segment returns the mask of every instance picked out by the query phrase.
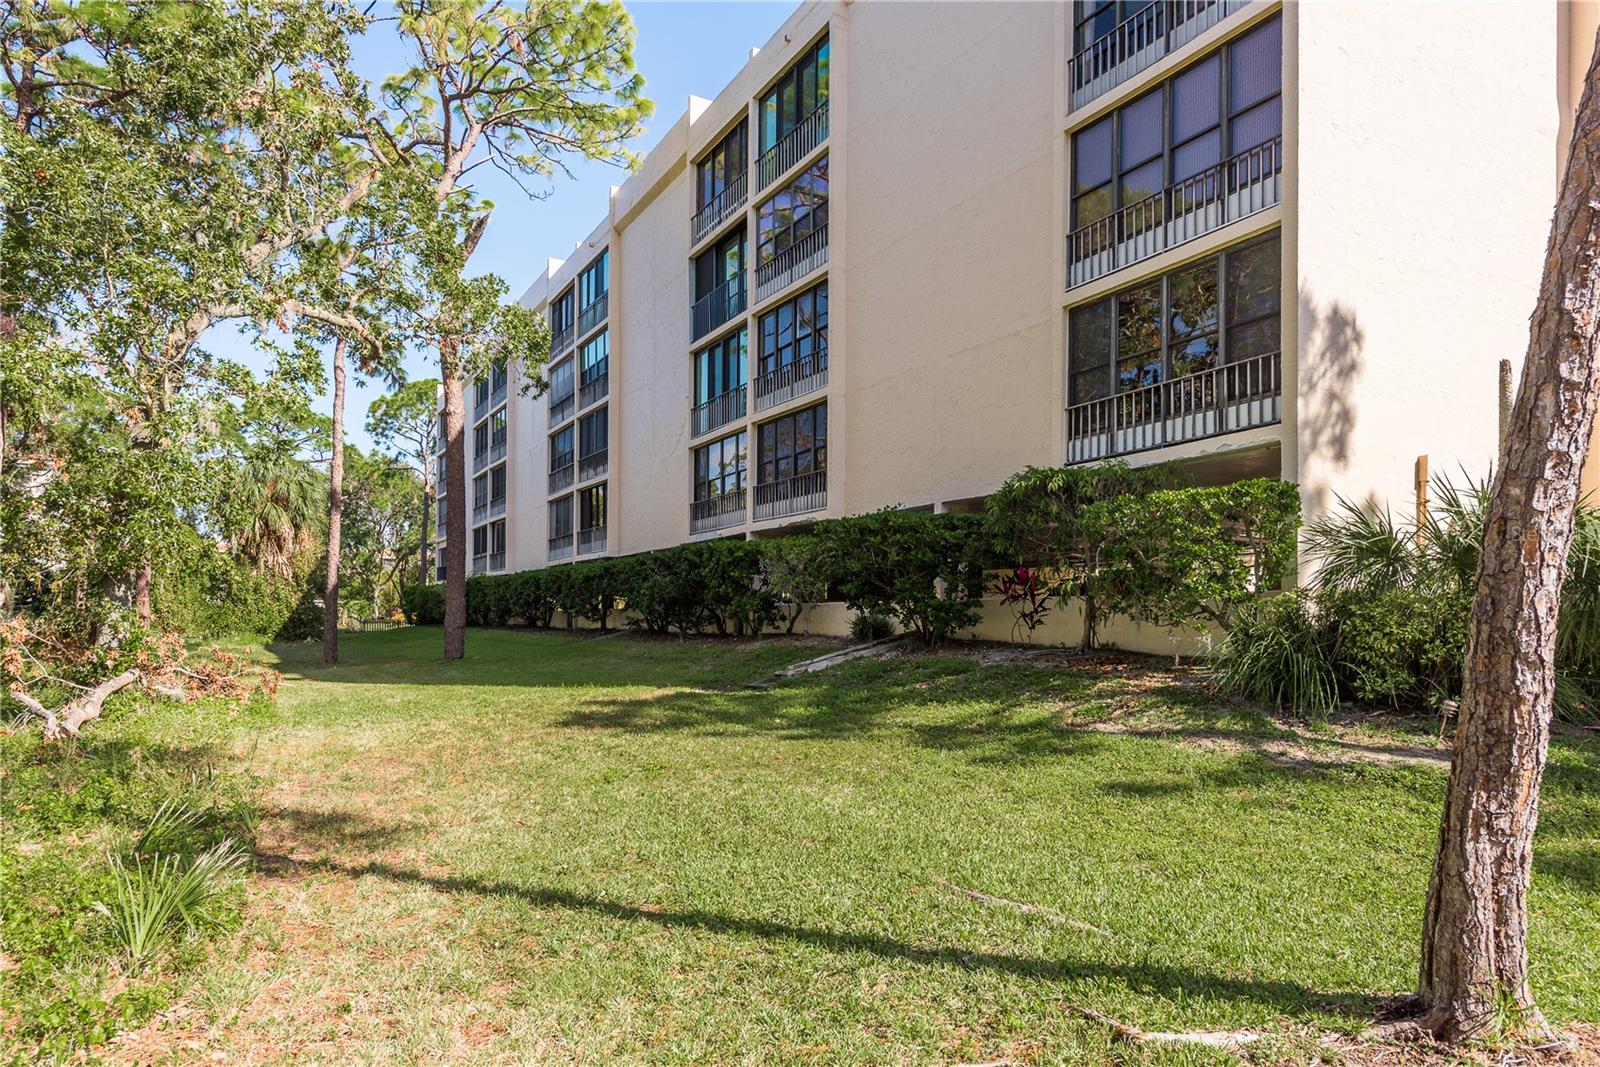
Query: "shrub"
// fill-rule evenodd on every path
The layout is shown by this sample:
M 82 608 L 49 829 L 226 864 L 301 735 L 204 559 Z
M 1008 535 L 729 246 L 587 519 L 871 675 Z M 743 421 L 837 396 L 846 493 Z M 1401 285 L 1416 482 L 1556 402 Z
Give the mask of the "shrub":
M 191 859 L 175 854 L 133 858 L 131 865 L 121 858 L 113 859 L 115 890 L 111 905 L 97 902 L 96 909 L 110 920 L 113 936 L 136 967 L 144 964 L 181 928 L 189 937 L 221 925 L 218 904 L 241 881 L 247 856 L 233 840 L 226 840 Z
M 850 628 L 851 637 L 856 641 L 865 642 L 884 639 L 894 634 L 894 625 L 892 620 L 883 615 L 864 612 L 857 612 L 852 618 Z
M 440 585 L 409 585 L 402 589 L 400 598 L 401 608 L 408 623 L 415 625 L 442 625 L 444 612 L 444 587 Z
M 1432 707 L 1460 692 L 1462 665 L 1471 603 L 1462 592 L 1420 592 L 1401 585 L 1384 590 L 1359 593 L 1340 590 L 1320 590 L 1314 593 L 1322 623 L 1334 633 L 1336 668 L 1342 693 L 1358 703 L 1384 703 L 1396 707 Z
M 556 607 L 551 579 L 551 572 L 547 570 L 531 570 L 512 573 L 495 579 L 505 585 L 506 606 L 510 617 L 522 619 L 526 625 L 549 628 Z
M 1038 572 L 1020 564 L 1012 570 L 1001 574 L 994 580 L 994 588 L 1003 605 L 1011 608 L 1015 616 L 1012 632 L 1013 641 L 1023 634 L 1030 643 L 1034 633 L 1051 611 L 1051 603 L 1054 597 L 1050 586 Z
M 1319 622 L 1309 593 L 1296 591 L 1269 597 L 1236 612 L 1230 629 L 1208 668 L 1214 681 L 1222 691 L 1276 707 L 1328 712 L 1338 703 L 1338 678 L 1335 666 L 1332 634 Z
M 772 594 L 786 633 L 792 634 L 798 621 L 810 605 L 827 600 L 829 579 L 824 549 L 815 537 L 803 535 L 769 539 L 759 542 L 763 583 Z

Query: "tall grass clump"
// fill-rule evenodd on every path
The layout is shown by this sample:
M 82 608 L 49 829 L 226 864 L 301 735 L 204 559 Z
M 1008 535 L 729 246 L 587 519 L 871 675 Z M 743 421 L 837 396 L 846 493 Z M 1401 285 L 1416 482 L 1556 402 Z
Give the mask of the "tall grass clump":
M 114 939 L 136 968 L 144 965 L 179 931 L 190 937 L 224 925 L 220 904 L 243 879 L 246 855 L 234 840 L 226 839 L 192 858 L 170 853 L 151 856 L 112 857 L 115 892 L 111 903 L 96 902 L 95 909 L 110 921 Z

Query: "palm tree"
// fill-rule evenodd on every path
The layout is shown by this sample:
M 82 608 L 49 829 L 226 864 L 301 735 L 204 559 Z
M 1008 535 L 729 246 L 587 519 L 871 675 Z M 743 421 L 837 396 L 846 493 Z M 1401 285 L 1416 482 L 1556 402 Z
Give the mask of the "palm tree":
M 297 562 L 319 543 L 325 518 L 325 475 L 307 461 L 279 452 L 251 454 L 238 469 L 229 510 L 235 518 L 232 539 L 234 550 L 258 572 L 285 579 L 294 577 Z

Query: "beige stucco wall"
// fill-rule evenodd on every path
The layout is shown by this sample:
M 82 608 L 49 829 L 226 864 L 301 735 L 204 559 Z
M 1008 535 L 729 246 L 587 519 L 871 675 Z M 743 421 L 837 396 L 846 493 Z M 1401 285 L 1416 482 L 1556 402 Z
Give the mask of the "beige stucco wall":
M 1548 162 L 1558 130 L 1551 71 L 1557 45 L 1555 5 L 1518 5 L 1512 18 L 1500 3 L 1452 4 L 1446 33 L 1433 5 L 1323 2 L 1292 6 L 1298 80 L 1294 275 L 1299 306 L 1297 417 L 1298 471 L 1308 518 L 1334 506 L 1336 495 L 1406 511 L 1412 507 L 1414 461 L 1426 453 L 1433 472 L 1482 477 L 1496 450 L 1498 361 L 1509 357 L 1520 370 L 1553 201 L 1554 181 Z

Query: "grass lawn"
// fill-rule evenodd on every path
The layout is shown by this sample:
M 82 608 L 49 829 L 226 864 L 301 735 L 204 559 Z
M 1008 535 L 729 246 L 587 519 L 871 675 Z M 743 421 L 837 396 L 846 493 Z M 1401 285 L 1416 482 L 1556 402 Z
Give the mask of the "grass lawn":
M 437 628 L 344 637 L 344 663 L 324 670 L 314 644 L 274 649 L 287 676 L 274 721 L 237 729 L 234 749 L 265 785 L 256 874 L 243 930 L 220 948 L 179 1007 L 107 1048 L 113 1058 L 240 1061 L 696 1063 L 1231 1063 L 1232 1054 L 1191 1046 L 1111 1045 L 1107 1028 L 1074 1012 L 1078 1005 L 1151 1030 L 1272 1028 L 1257 1059 L 1305 1062 L 1311 1031 L 1360 1030 L 1382 997 L 1414 984 L 1420 912 L 1445 775 L 1428 736 L 1326 728 L 1291 734 L 1246 711 L 1212 706 L 1183 676 L 1132 668 L 1047 669 L 962 655 L 887 657 L 752 691 L 741 685 L 818 651 L 814 644 L 689 642 L 471 630 L 465 663 L 441 665 Z M 1545 1011 L 1560 1021 L 1600 1021 L 1600 743 L 1563 736 L 1551 748 L 1532 899 L 1534 980 Z M 962 894 L 953 886 L 1033 906 L 1029 912 Z

